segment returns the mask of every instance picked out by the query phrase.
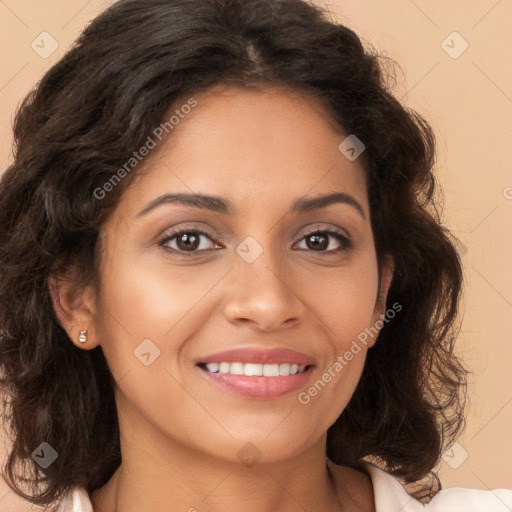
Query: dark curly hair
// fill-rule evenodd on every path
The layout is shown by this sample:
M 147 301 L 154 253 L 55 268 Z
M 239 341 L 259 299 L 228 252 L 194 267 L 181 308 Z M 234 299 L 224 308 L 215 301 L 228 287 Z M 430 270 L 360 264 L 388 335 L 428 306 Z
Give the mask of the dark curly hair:
M 363 458 L 374 461 L 406 483 L 417 483 L 432 475 L 437 479 L 426 487 L 427 500 L 442 487 L 434 470 L 442 454 L 465 427 L 466 370 L 454 353 L 454 342 L 459 329 L 456 324 L 463 279 L 456 239 L 442 224 L 438 210 L 437 186 L 433 173 L 436 139 L 426 119 L 394 98 L 390 84 L 395 64 L 361 41 L 353 31 L 335 21 L 327 10 L 303 0 L 120 0 L 92 21 L 67 53 L 46 74 L 20 105 L 14 123 L 14 160 L 0 180 L 0 382 L 4 390 L 3 416 L 14 438 L 3 475 L 16 493 L 35 504 L 49 505 L 72 486 L 81 485 L 90 493 L 106 483 L 121 463 L 119 428 L 114 393 L 115 383 L 100 346 L 87 352 L 75 347 L 56 317 L 48 287 L 48 276 L 64 276 L 80 287 L 97 283 L 101 250 L 98 232 L 139 170 L 132 171 L 100 201 L 93 192 L 107 182 L 166 117 L 178 98 L 190 96 L 220 84 L 250 87 L 285 84 L 320 99 L 343 132 L 356 135 L 367 147 L 361 156 L 367 177 L 369 201 L 379 272 L 387 254 L 395 260 L 394 275 L 387 302 L 403 305 L 401 312 L 381 329 L 376 345 L 368 353 L 363 374 L 347 407 L 327 432 L 327 455 L 334 463 L 356 467 Z M 39 468 L 30 455 L 44 440 L 58 451 L 58 458 L 46 469 Z

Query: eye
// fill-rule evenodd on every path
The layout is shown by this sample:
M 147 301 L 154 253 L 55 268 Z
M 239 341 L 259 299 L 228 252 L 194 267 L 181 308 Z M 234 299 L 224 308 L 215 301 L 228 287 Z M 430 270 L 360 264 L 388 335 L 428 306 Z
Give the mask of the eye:
M 171 252 L 179 252 L 186 256 L 199 252 L 208 251 L 207 243 L 205 244 L 201 243 L 201 238 L 206 238 L 213 242 L 210 236 L 205 232 L 199 230 L 183 229 L 174 232 L 166 236 L 166 237 L 159 241 L 159 246 L 163 246 L 167 250 Z M 176 247 L 169 247 L 170 242 L 174 243 L 175 238 Z
M 352 248 L 352 242 L 349 237 L 340 231 L 329 229 L 321 230 L 317 229 L 308 233 L 301 240 L 306 240 L 306 250 L 310 249 L 315 252 L 321 252 L 331 254 L 342 252 Z M 338 242 L 339 246 L 338 248 L 332 248 L 332 244 L 330 243 L 329 238 L 333 238 Z M 330 247 L 332 249 L 325 250 Z

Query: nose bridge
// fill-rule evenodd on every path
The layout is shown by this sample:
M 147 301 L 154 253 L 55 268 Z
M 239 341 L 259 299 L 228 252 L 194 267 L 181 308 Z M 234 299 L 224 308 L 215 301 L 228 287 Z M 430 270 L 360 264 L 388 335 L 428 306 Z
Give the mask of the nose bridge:
M 229 289 L 226 305 L 225 314 L 232 321 L 244 319 L 252 321 L 265 329 L 275 328 L 280 324 L 299 317 L 302 305 L 290 281 L 290 272 L 287 272 L 287 263 L 282 250 L 277 244 L 270 244 L 271 235 L 267 233 L 264 237 L 260 234 L 259 239 L 265 238 L 262 244 L 252 236 L 246 237 L 236 248 L 236 256 L 234 260 L 234 268 L 231 273 L 231 285 Z
M 271 236 L 267 234 L 264 241 L 261 243 L 252 236 L 248 236 L 237 246 L 236 251 L 238 257 L 235 261 L 235 272 L 238 280 L 242 281 L 247 292 L 255 293 L 268 292 L 281 294 L 286 285 L 285 281 L 286 277 L 283 271 L 285 267 L 280 249 L 270 243 Z M 261 234 L 258 239 L 262 240 Z

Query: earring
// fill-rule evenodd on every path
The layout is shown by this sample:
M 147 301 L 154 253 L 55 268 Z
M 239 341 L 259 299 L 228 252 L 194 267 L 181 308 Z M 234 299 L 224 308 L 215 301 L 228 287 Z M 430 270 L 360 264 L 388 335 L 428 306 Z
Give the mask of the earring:
M 87 330 L 80 330 L 78 338 L 78 341 L 81 343 L 85 343 L 87 340 Z

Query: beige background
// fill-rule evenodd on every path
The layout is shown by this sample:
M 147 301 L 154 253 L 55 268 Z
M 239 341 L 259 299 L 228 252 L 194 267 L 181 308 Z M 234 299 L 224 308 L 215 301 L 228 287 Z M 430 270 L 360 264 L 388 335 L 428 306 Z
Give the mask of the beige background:
M 396 0 L 384 2 L 376 0 L 324 1 L 338 18 L 379 50 L 400 63 L 403 73 L 398 75 L 397 95 L 404 103 L 420 112 L 432 124 L 438 139 L 438 177 L 444 190 L 445 222 L 463 242 L 466 285 L 463 307 L 464 313 L 459 349 L 471 370 L 466 430 L 438 467 L 444 487 L 458 486 L 483 489 L 512 488 L 512 468 L 509 460 L 512 453 L 512 341 L 510 331 L 512 316 L 512 236 L 512 177 L 509 152 L 512 139 L 512 39 L 510 35 L 512 0 Z M 0 0 L 0 171 L 4 170 L 11 159 L 12 119 L 18 103 L 49 67 L 60 58 L 88 21 L 113 2 L 97 0 L 81 1 Z M 0 480 L 0 509 L 5 512 L 29 510 Z M 41 37 L 45 38 L 45 49 L 51 48 L 48 36 L 39 36 L 46 31 L 58 42 L 58 49 L 44 59 L 30 47 L 34 40 L 42 48 Z

